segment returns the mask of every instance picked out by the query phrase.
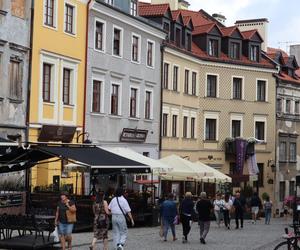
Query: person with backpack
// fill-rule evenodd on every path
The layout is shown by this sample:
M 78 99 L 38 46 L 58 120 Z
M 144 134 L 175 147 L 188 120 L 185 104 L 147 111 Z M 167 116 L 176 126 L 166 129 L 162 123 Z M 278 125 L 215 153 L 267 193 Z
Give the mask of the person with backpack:
M 260 198 L 259 199 L 258 193 L 255 192 L 251 198 L 250 205 L 251 205 L 252 219 L 252 224 L 256 224 L 257 216 L 259 212 L 260 207 L 261 209 L 261 203 L 262 205 Z
M 265 224 L 268 225 L 270 224 L 270 221 L 272 213 L 272 207 L 273 205 L 271 200 L 270 202 L 270 198 L 271 197 L 267 196 L 265 201 L 264 202 L 265 221 Z

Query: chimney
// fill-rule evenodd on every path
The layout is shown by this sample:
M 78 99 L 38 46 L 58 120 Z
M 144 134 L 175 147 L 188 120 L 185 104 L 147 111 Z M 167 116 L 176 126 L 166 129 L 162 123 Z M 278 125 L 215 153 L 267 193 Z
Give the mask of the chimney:
M 240 30 L 241 31 L 246 31 L 250 30 L 257 29 L 264 41 L 262 44 L 262 50 L 267 51 L 268 43 L 268 24 L 269 22 L 267 18 L 261 18 L 259 19 L 240 20 L 239 20 L 235 22 L 235 24 Z
M 151 0 L 151 4 L 163 4 L 168 3 L 170 6 L 171 10 L 186 9 L 190 6 L 189 2 L 186 0 Z
M 215 14 L 212 15 L 212 18 L 213 16 L 216 20 L 225 25 L 226 19 L 226 17 L 224 15 L 215 13 Z

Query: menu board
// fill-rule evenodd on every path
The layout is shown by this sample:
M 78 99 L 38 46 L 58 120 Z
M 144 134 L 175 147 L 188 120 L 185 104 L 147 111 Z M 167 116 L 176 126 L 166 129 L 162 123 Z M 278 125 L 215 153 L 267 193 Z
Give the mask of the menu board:
M 22 194 L 1 194 L 0 197 L 0 208 L 3 207 L 18 206 L 22 205 L 23 201 L 23 199 Z

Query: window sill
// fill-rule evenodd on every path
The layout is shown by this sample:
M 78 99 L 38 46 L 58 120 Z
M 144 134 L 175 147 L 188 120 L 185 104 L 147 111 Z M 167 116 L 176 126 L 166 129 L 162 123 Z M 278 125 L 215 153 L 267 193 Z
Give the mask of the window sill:
M 186 96 L 193 97 L 197 97 L 197 95 L 188 93 L 182 93 Z
M 197 139 L 196 138 L 192 138 L 182 137 L 182 140 L 187 141 L 197 141 Z
M 138 61 L 131 60 L 132 63 L 140 65 L 138 64 L 142 64 L 140 63 L 142 62 Z
M 268 101 L 264 100 L 256 100 L 256 102 L 261 103 L 268 103 Z
M 94 47 L 94 51 L 105 54 L 106 53 L 105 49 L 101 50 Z
M 289 161 L 289 163 L 294 164 L 298 163 L 296 162 L 298 161 Z
M 57 27 L 48 25 L 44 23 L 43 26 L 45 28 L 55 31 L 57 31 Z
M 43 104 L 51 106 L 54 106 L 55 104 L 55 102 L 47 101 L 43 101 Z
M 127 119 L 134 121 L 139 121 L 141 119 L 138 117 L 130 117 Z
M 231 98 L 232 101 L 245 101 L 245 99 L 239 98 Z
M 8 98 L 10 103 L 20 104 L 24 102 L 24 100 L 17 99 L 13 98 Z
M 116 119 L 120 119 L 124 118 L 120 115 L 118 115 L 110 114 L 110 116 L 109 114 L 110 118 Z
M 120 59 L 124 58 L 123 57 L 122 55 L 118 55 L 112 54 L 113 57 Z
M 65 104 L 64 102 L 63 106 L 69 108 L 74 108 L 75 106 L 76 105 L 70 104 Z
M 144 118 L 144 122 L 152 123 L 154 120 L 152 119 L 148 119 Z
M 204 143 L 219 143 L 219 141 L 217 140 L 203 140 Z
M 74 38 L 76 38 L 77 37 L 75 33 L 64 31 L 65 34 Z
M 216 99 L 219 97 L 215 96 L 205 96 L 205 98 L 209 98 Z
M 153 66 L 147 65 L 146 64 L 147 68 L 154 70 L 156 68 Z
M 90 112 L 90 115 L 93 116 L 98 116 L 102 117 L 106 115 L 105 114 L 100 112 L 101 113 L 97 112 Z

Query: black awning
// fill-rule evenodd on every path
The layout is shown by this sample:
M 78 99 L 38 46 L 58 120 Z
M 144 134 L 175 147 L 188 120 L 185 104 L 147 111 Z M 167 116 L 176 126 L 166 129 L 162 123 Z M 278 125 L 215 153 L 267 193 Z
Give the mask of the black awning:
M 0 137 L 0 155 L 3 155 L 9 153 L 15 148 L 17 148 L 18 144 L 15 142 L 8 140 L 4 138 Z
M 59 146 L 43 146 L 35 145 L 27 149 L 21 147 L 13 150 L 13 151 L 0 157 L 0 173 L 19 171 L 33 166 L 37 164 L 41 161 L 47 160 L 51 158 L 56 157 L 69 160 L 85 166 L 90 166 L 94 168 L 98 168 L 100 172 L 115 172 L 117 169 L 121 171 L 138 173 L 150 172 L 150 167 L 146 166 L 143 164 L 126 158 L 115 154 L 95 146 L 65 146 L 67 145 Z

